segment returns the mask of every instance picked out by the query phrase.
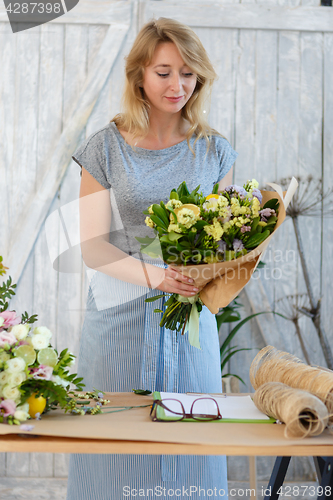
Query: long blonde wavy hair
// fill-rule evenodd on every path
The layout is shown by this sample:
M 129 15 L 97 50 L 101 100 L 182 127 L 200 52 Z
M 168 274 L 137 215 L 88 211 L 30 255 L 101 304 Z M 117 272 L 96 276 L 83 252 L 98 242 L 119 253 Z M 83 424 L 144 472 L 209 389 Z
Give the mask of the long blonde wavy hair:
M 115 122 L 118 128 L 123 129 L 134 137 L 146 137 L 149 127 L 149 112 L 150 106 L 142 88 L 144 70 L 151 62 L 158 44 L 164 42 L 171 42 L 175 44 L 184 62 L 197 76 L 197 83 L 192 95 L 182 110 L 181 116 L 190 123 L 186 136 L 189 147 L 194 154 L 189 141 L 192 135 L 196 135 L 195 142 L 203 136 L 206 140 L 209 149 L 211 135 L 221 135 L 207 123 L 204 113 L 204 105 L 209 104 L 213 82 L 218 77 L 200 40 L 191 28 L 175 20 L 167 18 L 161 18 L 157 20 L 151 20 L 141 29 L 126 60 L 125 72 L 126 78 L 122 101 L 124 112 L 116 115 L 111 121 Z

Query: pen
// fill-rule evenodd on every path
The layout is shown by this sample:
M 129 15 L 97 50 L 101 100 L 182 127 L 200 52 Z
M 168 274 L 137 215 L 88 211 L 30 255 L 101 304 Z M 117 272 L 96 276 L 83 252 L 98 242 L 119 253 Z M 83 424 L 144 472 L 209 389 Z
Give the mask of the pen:
M 212 396 L 224 398 L 226 398 L 226 394 L 224 393 L 203 393 L 191 392 L 187 392 L 186 395 L 201 396 L 201 395 Z

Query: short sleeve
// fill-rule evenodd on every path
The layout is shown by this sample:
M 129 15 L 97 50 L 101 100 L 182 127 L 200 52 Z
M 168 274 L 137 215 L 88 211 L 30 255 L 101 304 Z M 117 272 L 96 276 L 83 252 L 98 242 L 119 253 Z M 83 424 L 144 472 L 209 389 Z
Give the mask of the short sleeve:
M 224 138 L 219 152 L 220 160 L 220 166 L 219 171 L 218 182 L 228 173 L 236 159 L 238 155 L 238 154 L 232 147 L 229 142 L 225 139 Z
M 111 186 L 107 179 L 106 170 L 106 159 L 104 139 L 102 132 L 99 131 L 88 138 L 78 147 L 72 157 L 72 158 L 80 167 L 84 167 L 104 188 L 109 189 Z

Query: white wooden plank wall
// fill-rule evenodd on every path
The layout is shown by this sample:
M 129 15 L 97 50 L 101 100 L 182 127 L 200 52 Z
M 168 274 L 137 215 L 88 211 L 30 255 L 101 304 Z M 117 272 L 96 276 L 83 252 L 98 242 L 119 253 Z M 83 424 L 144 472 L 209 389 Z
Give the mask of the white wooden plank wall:
M 316 179 L 323 174 L 326 186 L 332 186 L 333 130 L 333 99 L 331 89 L 333 61 L 333 34 L 307 31 L 203 27 L 198 21 L 193 27 L 203 41 L 219 76 L 213 92 L 210 123 L 227 138 L 239 153 L 235 171 L 235 182 L 239 183 L 254 176 L 262 183 L 277 180 L 284 176 L 312 174 Z M 5 70 L 0 81 L 1 102 L 0 111 L 0 126 L 5 138 L 1 147 L 1 179 L 6 178 L 8 189 L 3 189 L 3 217 L 7 221 L 1 235 L 3 254 L 9 248 L 12 229 L 18 226 L 26 205 L 38 189 L 59 136 L 74 110 L 75 103 L 107 30 L 107 24 L 63 24 L 58 20 L 31 30 L 12 35 L 8 22 L 0 23 L 1 65 Z M 51 266 L 44 225 L 21 278 L 12 306 L 16 310 L 39 314 L 39 324 L 46 324 L 54 333 L 54 343 L 60 350 L 66 346 L 77 354 L 86 298 L 87 282 L 84 266 L 78 274 L 57 273 Z M 291 221 L 287 219 L 264 258 L 266 267 L 241 296 L 246 312 L 274 309 L 280 297 L 305 291 Z M 172 1 L 134 1 L 130 32 L 81 136 L 81 140 L 108 122 L 119 110 L 123 78 L 124 58 L 131 46 L 138 30 L 153 11 L 157 18 Z M 323 293 L 323 315 L 324 325 L 331 341 L 333 336 L 329 328 L 333 319 L 328 297 L 331 288 L 333 232 L 331 220 L 307 217 L 301 221 L 310 273 L 316 298 Z M 236 345 L 260 348 L 268 342 L 302 356 L 292 323 L 269 315 L 261 316 L 243 328 L 235 340 Z M 65 455 L 29 454 L 1 454 L 0 459 L 0 473 L 13 477 L 66 477 L 68 459 Z M 79 187 L 79 167 L 71 162 L 58 194 L 50 208 L 50 213 L 76 199 Z M 236 4 L 269 4 L 273 7 L 319 6 L 319 0 L 221 0 L 215 5 Z M 313 327 L 307 318 L 300 322 L 312 363 L 324 364 Z M 248 367 L 257 350 L 240 353 L 230 367 L 245 379 L 249 390 Z M 54 217 L 50 227 L 56 236 L 51 242 L 55 254 L 59 253 L 63 243 L 63 230 L 58 217 Z M 294 467 L 293 478 L 312 475 L 306 463 Z M 266 463 L 258 462 L 259 478 L 265 478 L 270 470 Z M 177 16 L 184 17 L 188 11 L 188 3 L 178 2 Z M 208 1 L 192 0 L 194 10 Z M 277 267 L 283 272 L 280 280 L 273 277 Z M 243 473 L 246 468 L 243 461 L 240 466 Z

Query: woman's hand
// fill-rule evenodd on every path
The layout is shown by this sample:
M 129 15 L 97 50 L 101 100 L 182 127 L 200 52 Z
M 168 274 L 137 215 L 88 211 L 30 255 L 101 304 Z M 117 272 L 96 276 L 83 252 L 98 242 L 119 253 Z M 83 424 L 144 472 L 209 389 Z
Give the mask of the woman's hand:
M 180 273 L 174 269 L 169 266 L 167 269 L 157 268 L 160 273 L 160 281 L 156 288 L 157 289 L 167 293 L 176 293 L 184 296 L 189 297 L 193 296 L 201 290 L 194 284 L 194 280 Z

